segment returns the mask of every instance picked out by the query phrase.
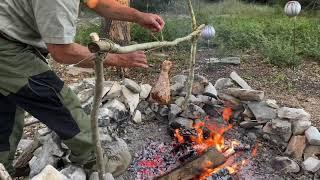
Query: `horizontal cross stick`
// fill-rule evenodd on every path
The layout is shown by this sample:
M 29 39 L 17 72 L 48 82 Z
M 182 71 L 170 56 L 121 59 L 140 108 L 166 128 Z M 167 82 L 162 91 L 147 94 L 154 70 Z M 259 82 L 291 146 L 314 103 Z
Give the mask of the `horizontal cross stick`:
M 186 41 L 190 40 L 194 37 L 198 36 L 201 32 L 205 25 L 200 25 L 197 29 L 188 35 L 184 37 L 178 38 L 172 41 L 163 41 L 151 42 L 126 46 L 121 46 L 111 41 L 106 39 L 106 40 L 95 41 L 89 44 L 88 47 L 91 52 L 94 53 L 100 52 L 101 53 L 109 53 L 107 52 L 121 54 L 128 53 L 141 50 L 146 50 L 160 47 L 164 47 L 175 46 L 180 43 Z

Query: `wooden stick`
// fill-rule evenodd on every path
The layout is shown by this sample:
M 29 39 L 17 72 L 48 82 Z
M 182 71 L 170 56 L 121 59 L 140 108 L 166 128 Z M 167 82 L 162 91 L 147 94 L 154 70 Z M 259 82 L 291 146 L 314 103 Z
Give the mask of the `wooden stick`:
M 10 175 L 7 171 L 3 165 L 3 164 L 0 163 L 0 179 L 3 180 L 12 180 L 11 176 Z
M 194 75 L 196 59 L 197 46 L 198 36 L 193 36 L 191 40 L 191 45 L 189 65 L 189 72 L 187 84 L 187 94 L 185 100 L 183 104 L 182 109 L 186 109 L 187 106 L 191 95 L 192 93 L 193 84 L 194 80 Z M 187 0 L 188 5 L 192 22 L 192 29 L 195 30 L 197 26 L 196 18 L 194 13 L 191 0 Z
M 99 135 L 98 122 L 98 110 L 101 103 L 101 101 L 103 94 L 102 92 L 103 90 L 104 73 L 103 68 L 104 70 L 103 62 L 105 55 L 101 53 L 96 53 L 95 64 L 95 78 L 96 76 L 95 83 L 95 90 L 92 108 L 91 115 L 91 119 L 92 137 L 93 141 L 96 145 L 95 149 L 96 159 L 97 169 L 99 176 L 99 180 L 103 180 L 104 179 L 105 169 L 105 165 L 103 159 L 103 152 Z M 99 36 L 95 33 L 94 33 L 90 35 L 92 40 L 96 42 L 99 41 Z
M 155 48 L 160 47 L 164 47 L 175 46 L 180 43 L 186 41 L 190 40 L 194 37 L 199 35 L 204 27 L 206 25 L 202 25 L 197 28 L 190 34 L 184 37 L 178 38 L 172 41 L 160 41 L 138 44 L 131 45 L 127 46 L 121 46 L 109 40 L 105 40 L 97 41 L 93 42 L 88 45 L 89 50 L 93 53 L 101 52 L 102 53 L 108 53 L 106 52 L 122 54 L 127 53 L 128 53 L 140 50 L 146 50 Z
M 206 168 L 214 168 L 224 163 L 225 161 L 225 157 L 219 152 L 215 149 L 209 149 L 209 150 L 199 157 L 184 164 L 170 172 L 156 179 L 161 180 L 179 180 L 177 179 L 185 180 L 192 179 L 197 176 L 201 174 Z M 209 162 L 213 163 L 209 167 L 205 167 L 205 162 Z

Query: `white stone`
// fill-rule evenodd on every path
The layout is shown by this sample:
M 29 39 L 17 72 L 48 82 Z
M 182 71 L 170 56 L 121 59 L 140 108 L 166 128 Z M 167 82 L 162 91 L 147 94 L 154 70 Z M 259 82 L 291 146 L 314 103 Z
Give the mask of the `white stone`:
M 138 124 L 142 122 L 142 115 L 140 111 L 138 110 L 137 109 L 133 118 L 133 121 Z
M 60 171 L 63 175 L 64 175 L 70 180 L 86 180 L 86 175 L 85 171 L 81 168 L 77 166 L 71 165 L 66 168 Z
M 292 108 L 287 107 L 283 107 L 278 110 L 278 116 L 281 118 L 283 118 L 291 120 L 309 120 L 311 119 L 311 115 L 302 109 Z
M 131 115 L 133 115 L 135 110 L 137 107 L 139 103 L 139 95 L 138 93 L 134 93 L 127 88 L 123 86 L 122 89 L 122 93 L 125 99 L 126 103 L 129 107 Z
M 306 159 L 302 164 L 303 169 L 305 169 L 307 171 L 313 172 L 313 173 L 319 170 L 320 168 L 320 160 L 317 159 L 313 157 L 310 157 Z
M 232 86 L 233 85 L 234 85 L 231 79 L 229 78 L 221 78 L 219 79 L 218 79 L 215 83 L 214 87 L 218 90 L 224 89 Z
M 105 101 L 109 99 L 113 99 L 121 96 L 122 95 L 121 92 L 122 88 L 120 84 L 120 83 L 115 81 L 112 86 L 111 88 L 103 98 L 103 101 Z
M 312 126 L 310 127 L 305 131 L 305 135 L 310 145 L 320 145 L 320 133 L 318 129 L 316 127 Z
M 213 85 L 211 85 L 213 84 L 209 82 L 209 83 L 205 88 L 203 95 L 204 95 L 212 97 L 217 97 L 217 91 Z
M 92 74 L 94 73 L 94 69 L 88 68 L 84 68 L 72 66 L 67 66 L 67 70 L 66 73 L 71 75 L 76 76 L 83 73 L 87 73 Z
M 127 111 L 127 110 L 124 104 L 118 100 L 116 99 L 114 99 L 110 101 L 103 105 L 103 108 L 107 108 L 113 110 L 123 111 Z
M 138 84 L 134 81 L 130 79 L 126 78 L 125 78 L 123 82 L 124 86 L 126 87 L 134 93 L 139 93 L 141 92 L 141 88 L 139 84 Z
M 292 122 L 293 128 L 293 134 L 295 135 L 299 135 L 304 134 L 304 133 L 311 125 L 311 121 L 303 120 L 300 120 Z
M 89 180 L 99 180 L 99 177 L 97 172 L 93 172 L 90 177 Z M 104 180 L 114 180 L 114 178 L 111 173 L 106 173 L 104 176 Z
M 272 166 L 275 170 L 280 171 L 282 171 L 288 173 L 298 173 L 300 170 L 300 168 L 298 164 L 294 161 L 287 157 L 278 157 L 280 156 L 276 157 L 272 160 Z
M 25 139 L 21 139 L 17 147 L 17 149 L 24 151 L 33 141 L 34 140 Z
M 279 107 L 276 101 L 277 100 L 270 99 L 268 99 L 265 101 L 268 106 L 274 108 L 274 109 L 278 109 Z
M 148 84 L 142 84 L 141 86 L 140 99 L 146 99 L 149 95 L 152 89 L 152 86 Z
M 32 178 L 31 180 L 68 180 L 68 178 L 61 173 L 52 166 L 51 165 L 47 165 L 41 172 L 41 173 Z
M 247 82 L 242 79 L 234 70 L 230 75 L 231 79 L 235 81 L 238 85 L 244 89 L 252 89 L 247 83 Z
M 247 89 L 233 88 L 229 88 L 223 91 L 223 92 L 234 97 L 238 98 L 243 101 L 262 101 L 264 97 L 264 92 L 262 91 Z
M 78 96 L 80 100 L 81 105 L 82 104 L 89 100 L 91 96 L 92 98 L 94 94 L 93 89 L 86 89 L 78 93 Z

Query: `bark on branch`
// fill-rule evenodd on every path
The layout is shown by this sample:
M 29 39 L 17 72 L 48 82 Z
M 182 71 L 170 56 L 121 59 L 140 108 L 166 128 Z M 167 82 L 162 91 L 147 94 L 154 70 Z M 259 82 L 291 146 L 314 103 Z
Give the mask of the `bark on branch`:
M 93 42 L 88 45 L 89 50 L 93 53 L 101 52 L 102 53 L 108 53 L 106 52 L 122 54 L 124 53 L 128 53 L 140 50 L 145 50 L 162 47 L 176 46 L 178 44 L 182 42 L 190 40 L 198 36 L 201 32 L 205 25 L 201 25 L 197 28 L 195 28 L 193 32 L 188 35 L 184 37 L 178 38 L 172 41 L 161 41 L 138 44 L 137 44 L 126 46 L 121 46 L 109 40 L 105 40 L 97 41 Z

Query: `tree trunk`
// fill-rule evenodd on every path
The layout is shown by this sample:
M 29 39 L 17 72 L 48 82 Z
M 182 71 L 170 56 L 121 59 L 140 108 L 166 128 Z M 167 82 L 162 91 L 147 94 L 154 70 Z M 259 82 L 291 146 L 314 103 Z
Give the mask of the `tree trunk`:
M 102 24 L 102 28 L 103 33 L 101 33 L 103 38 L 103 36 L 105 36 L 114 42 L 123 46 L 129 44 L 131 40 L 130 31 L 130 23 L 128 22 L 112 20 L 108 19 L 104 19 L 104 21 Z M 130 0 L 115 0 L 118 2 L 123 5 L 128 6 L 130 6 Z

